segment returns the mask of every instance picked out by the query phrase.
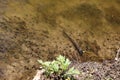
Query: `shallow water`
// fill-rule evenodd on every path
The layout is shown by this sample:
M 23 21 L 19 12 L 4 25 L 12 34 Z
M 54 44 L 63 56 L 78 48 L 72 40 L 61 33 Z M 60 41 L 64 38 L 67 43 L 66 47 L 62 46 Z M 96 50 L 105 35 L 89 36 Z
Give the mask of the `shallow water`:
M 101 0 L 98 1 L 94 0 L 60 0 L 7 0 L 3 1 L 0 2 L 0 44 L 1 45 L 0 50 L 0 63 L 4 66 L 0 66 L 0 70 L 3 69 L 4 78 L 8 80 L 14 80 L 17 78 L 24 80 L 26 76 L 21 74 L 26 73 L 29 76 L 33 75 L 33 73 L 29 74 L 31 72 L 29 71 L 34 72 L 35 70 L 34 66 L 38 66 L 37 61 L 38 59 L 49 60 L 53 60 L 57 55 L 61 54 L 69 58 L 69 59 L 81 62 L 92 61 L 102 61 L 106 59 L 114 59 L 115 55 L 116 55 L 116 51 L 120 46 L 120 7 L 119 3 L 120 4 L 119 0 L 110 0 L 112 1 L 106 0 L 107 1 Z M 62 32 L 62 30 L 65 30 L 68 34 L 79 46 L 82 50 L 86 51 L 82 57 L 81 57 L 75 49 L 73 45 L 68 38 L 66 38 Z M 11 74 L 9 78 L 5 76 L 8 75 Z M 13 70 L 14 73 L 10 74 Z M 4 70 L 8 72 L 4 73 Z M 28 77 L 29 80 L 32 77 Z M 19 73 L 20 77 L 19 75 L 15 73 Z M 1 74 L 0 72 L 0 76 L 1 78 Z M 18 68 L 18 70 L 15 69 Z

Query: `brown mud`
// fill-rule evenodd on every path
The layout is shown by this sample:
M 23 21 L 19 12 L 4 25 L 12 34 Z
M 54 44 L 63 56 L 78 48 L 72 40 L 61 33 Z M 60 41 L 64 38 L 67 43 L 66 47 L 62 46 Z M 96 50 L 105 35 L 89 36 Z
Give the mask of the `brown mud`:
M 100 1 L 94 0 L 41 0 L 1 0 L 0 3 L 0 79 L 3 80 L 31 80 L 35 74 L 35 70 L 39 65 L 37 61 L 38 59 L 47 60 L 52 60 L 57 56 L 60 54 L 65 56 L 69 58 L 70 60 L 75 61 L 81 62 L 94 61 L 98 61 L 96 62 L 107 60 L 114 59 L 116 54 L 117 49 L 120 48 L 120 1 L 118 0 L 98 0 Z M 82 55 L 84 56 L 79 56 L 79 54 L 75 49 L 73 45 L 64 35 L 62 31 L 63 29 L 67 32 L 72 39 L 78 44 L 81 49 L 85 51 L 86 52 Z

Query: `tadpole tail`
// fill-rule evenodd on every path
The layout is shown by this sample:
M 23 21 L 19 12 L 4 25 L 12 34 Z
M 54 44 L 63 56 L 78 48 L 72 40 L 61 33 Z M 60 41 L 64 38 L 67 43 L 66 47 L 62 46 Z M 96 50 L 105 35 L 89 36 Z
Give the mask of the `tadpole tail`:
M 63 29 L 63 34 L 65 34 L 65 35 L 71 42 L 81 57 L 83 54 L 83 50 L 79 48 L 80 47 L 76 44 L 78 43 L 75 43 L 75 42 Z

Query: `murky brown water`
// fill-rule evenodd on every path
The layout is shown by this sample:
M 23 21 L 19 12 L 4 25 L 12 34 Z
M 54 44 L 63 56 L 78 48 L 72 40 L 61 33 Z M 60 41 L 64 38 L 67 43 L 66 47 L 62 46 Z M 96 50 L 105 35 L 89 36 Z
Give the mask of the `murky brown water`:
M 30 80 L 31 76 L 34 74 L 35 68 L 38 65 L 37 60 L 40 59 L 46 60 L 50 60 L 54 59 L 57 55 L 61 54 L 66 56 L 70 58 L 72 60 L 76 60 L 80 62 L 89 61 L 99 61 L 107 59 L 113 59 L 116 53 L 116 49 L 120 47 L 120 12 L 120 4 L 119 0 L 110 0 L 112 1 L 106 0 L 98 0 L 100 1 L 92 0 L 38 0 L 3 0 L 5 1 L 0 1 L 0 62 L 2 66 L 0 66 L 0 79 L 6 78 L 4 79 L 7 80 L 17 80 L 15 79 L 24 80 Z M 71 42 L 63 35 L 62 30 L 63 28 L 70 36 L 79 46 L 81 48 L 86 51 L 83 55 L 82 58 L 75 49 Z M 22 76 L 24 72 L 26 75 Z M 10 75 L 9 77 L 7 76 Z

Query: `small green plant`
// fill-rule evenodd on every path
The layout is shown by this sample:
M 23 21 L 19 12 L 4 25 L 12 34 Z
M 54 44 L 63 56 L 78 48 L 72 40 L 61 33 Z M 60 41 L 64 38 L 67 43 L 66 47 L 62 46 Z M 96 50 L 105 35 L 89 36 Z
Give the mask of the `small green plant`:
M 57 60 L 43 62 L 42 60 L 38 60 L 38 61 L 42 66 L 43 69 L 45 69 L 45 73 L 44 74 L 48 77 L 55 76 L 53 78 L 60 80 L 61 79 L 65 80 L 66 79 L 70 78 L 70 80 L 74 80 L 73 77 L 73 75 L 80 74 L 80 73 L 77 69 L 73 68 L 75 67 L 69 68 L 69 66 L 71 62 L 68 58 L 67 60 L 64 56 L 59 55 L 56 59 Z

